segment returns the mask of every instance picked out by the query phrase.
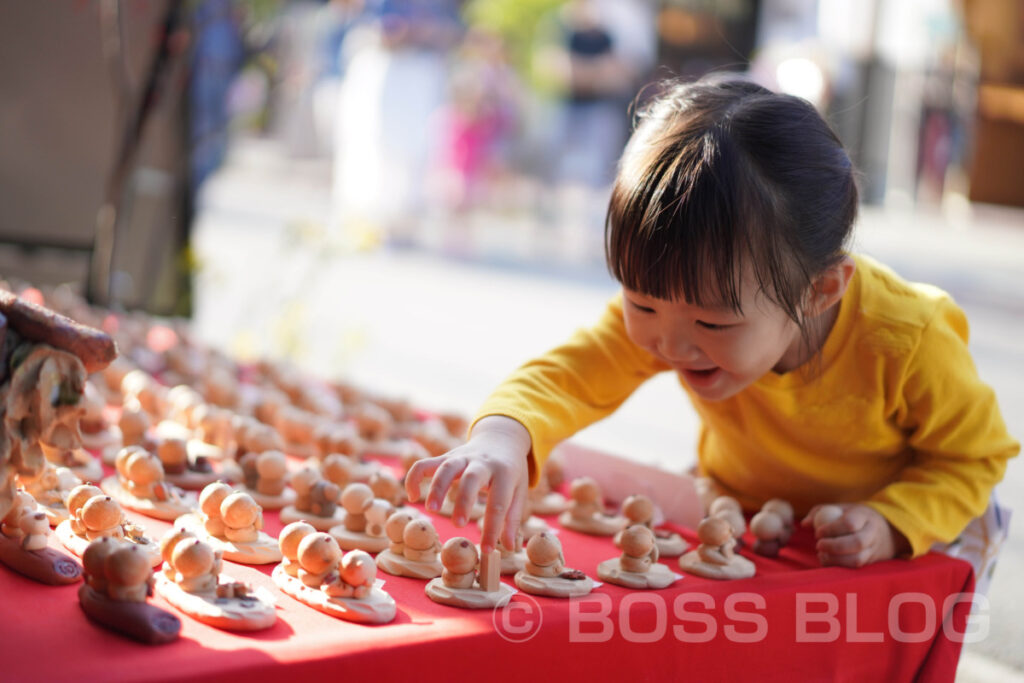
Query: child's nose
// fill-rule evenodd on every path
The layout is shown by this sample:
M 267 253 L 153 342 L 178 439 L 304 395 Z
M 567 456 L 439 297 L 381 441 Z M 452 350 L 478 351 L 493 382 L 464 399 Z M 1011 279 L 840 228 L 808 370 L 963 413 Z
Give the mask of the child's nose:
M 659 351 L 663 357 L 672 362 L 690 362 L 696 360 L 700 354 L 699 349 L 684 335 L 672 332 L 662 334 L 659 344 Z

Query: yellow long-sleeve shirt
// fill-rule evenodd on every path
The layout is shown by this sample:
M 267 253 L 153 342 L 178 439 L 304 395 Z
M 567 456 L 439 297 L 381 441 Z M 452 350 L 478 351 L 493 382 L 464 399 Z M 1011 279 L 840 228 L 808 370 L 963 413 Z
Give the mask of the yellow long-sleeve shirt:
M 980 380 L 967 349 L 967 319 L 947 294 L 931 286 L 907 283 L 885 267 L 864 256 L 856 256 L 856 270 L 815 366 L 782 374 L 769 373 L 728 400 L 710 402 L 688 392 L 702 422 L 698 446 L 698 466 L 751 511 L 774 497 L 787 499 L 801 515 L 817 503 L 866 501 L 906 536 L 916 557 L 936 542 L 948 542 L 985 509 L 993 486 L 1002 478 L 1008 459 L 1019 453 L 1020 444 L 1008 435 L 992 390 Z M 670 368 L 630 341 L 624 326 L 621 296 L 616 296 L 596 326 L 577 332 L 568 342 L 517 369 L 487 400 L 476 417 L 505 415 L 523 423 L 532 438 L 531 481 L 555 445 L 585 426 L 609 415 L 646 379 Z

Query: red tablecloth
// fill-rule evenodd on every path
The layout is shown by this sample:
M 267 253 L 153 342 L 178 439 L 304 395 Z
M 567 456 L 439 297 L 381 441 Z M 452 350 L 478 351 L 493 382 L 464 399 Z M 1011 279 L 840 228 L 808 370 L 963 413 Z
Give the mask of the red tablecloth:
M 356 674 L 371 681 L 399 679 L 419 683 L 435 680 L 675 680 L 848 680 L 852 681 L 953 680 L 961 645 L 959 636 L 969 631 L 969 597 L 956 597 L 973 589 L 972 569 L 965 562 L 934 554 L 912 561 L 889 561 L 858 570 L 819 567 L 810 534 L 800 530 L 778 559 L 767 559 L 742 551 L 757 564 L 757 577 L 724 583 L 687 575 L 666 590 L 634 592 L 605 583 L 586 598 L 568 601 L 517 594 L 504 612 L 474 612 L 435 604 L 423 594 L 424 582 L 381 574 L 398 605 L 398 616 L 392 624 L 370 627 L 344 622 L 319 613 L 281 593 L 270 579 L 271 566 L 256 568 L 225 563 L 225 571 L 235 578 L 268 588 L 278 599 L 278 622 L 271 629 L 253 634 L 232 634 L 184 618 L 181 639 L 169 645 L 145 647 L 91 623 L 77 605 L 77 585 L 53 588 L 32 582 L 0 565 L 0 681 L 208 679 L 253 681 L 266 679 L 343 680 Z M 567 563 L 596 578 L 596 564 L 617 554 L 611 540 L 561 530 Z M 459 534 L 478 541 L 476 525 L 456 531 L 446 518 L 434 517 L 442 539 Z M 158 538 L 170 524 L 128 513 Z M 267 530 L 275 535 L 281 526 L 276 513 L 266 513 Z M 158 597 L 152 602 L 175 612 Z M 662 560 L 677 571 L 676 560 Z

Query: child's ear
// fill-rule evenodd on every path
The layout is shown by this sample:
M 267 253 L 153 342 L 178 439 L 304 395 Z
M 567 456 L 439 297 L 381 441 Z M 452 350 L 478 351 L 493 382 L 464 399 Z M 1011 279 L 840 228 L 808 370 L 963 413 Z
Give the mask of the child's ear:
M 807 317 L 814 317 L 823 313 L 840 300 L 845 292 L 852 278 L 856 267 L 853 259 L 847 255 L 817 276 L 812 284 L 811 293 L 804 312 Z

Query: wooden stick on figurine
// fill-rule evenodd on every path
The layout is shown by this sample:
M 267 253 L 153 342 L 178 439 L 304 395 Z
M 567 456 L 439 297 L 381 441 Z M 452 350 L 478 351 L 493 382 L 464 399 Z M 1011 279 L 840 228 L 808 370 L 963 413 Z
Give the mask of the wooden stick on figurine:
M 515 592 L 511 587 L 500 582 L 500 557 L 497 550 L 493 551 L 480 564 L 476 546 L 464 537 L 453 537 L 442 546 L 441 559 L 444 569 L 441 576 L 430 581 L 425 588 L 426 595 L 436 602 L 450 606 L 473 609 L 493 608 L 505 604 Z

